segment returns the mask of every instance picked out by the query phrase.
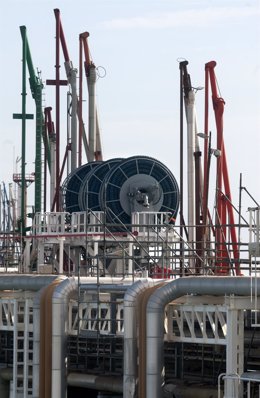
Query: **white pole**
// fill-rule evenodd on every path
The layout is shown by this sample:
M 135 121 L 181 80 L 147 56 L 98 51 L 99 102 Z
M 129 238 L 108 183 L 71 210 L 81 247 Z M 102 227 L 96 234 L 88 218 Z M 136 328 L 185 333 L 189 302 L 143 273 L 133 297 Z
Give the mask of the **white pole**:
M 65 66 L 67 77 L 71 87 L 71 94 L 72 98 L 71 107 L 71 171 L 75 170 L 77 167 L 77 151 L 78 147 L 77 138 L 77 109 L 78 105 L 77 88 L 77 69 L 73 68 L 72 62 L 70 60 L 69 62 L 65 62 Z
M 186 102 L 186 107 L 187 129 L 187 162 L 188 184 L 187 188 L 188 192 L 188 226 L 189 242 L 192 244 L 195 240 L 195 178 L 195 163 L 194 159 L 195 145 L 195 94 L 193 90 L 189 91 L 188 99 Z
M 59 238 L 59 274 L 63 274 L 63 268 L 64 252 L 64 242 L 65 238 L 64 237 L 60 237 L 62 238 Z
M 95 94 L 96 72 L 96 68 L 93 64 L 89 69 L 88 83 L 89 97 L 89 150 L 90 154 L 89 161 L 93 161 L 95 156 L 96 146 L 96 113 Z

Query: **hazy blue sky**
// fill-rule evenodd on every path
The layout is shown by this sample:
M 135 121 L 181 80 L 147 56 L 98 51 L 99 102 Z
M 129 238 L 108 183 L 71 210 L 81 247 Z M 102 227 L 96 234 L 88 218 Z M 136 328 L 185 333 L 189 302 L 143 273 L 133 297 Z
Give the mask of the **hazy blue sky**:
M 53 9 L 59 8 L 69 53 L 74 66 L 78 68 L 78 35 L 86 30 L 90 32 L 89 44 L 94 63 L 105 68 L 106 76 L 97 82 L 97 98 L 105 159 L 119 156 L 124 157 L 139 154 L 155 157 L 167 165 L 179 181 L 179 73 L 178 58 L 186 58 L 189 62 L 189 72 L 194 86 L 204 86 L 204 65 L 211 60 L 217 61 L 216 73 L 221 94 L 226 103 L 224 118 L 224 133 L 231 185 L 235 204 L 238 204 L 239 173 L 243 173 L 243 183 L 256 199 L 260 201 L 260 184 L 259 180 L 260 166 L 260 51 L 259 30 L 260 8 L 258 0 L 130 0 L 56 0 L 8 0 L 0 4 L 1 54 L 1 96 L 0 109 L 1 131 L 0 139 L 1 181 L 10 182 L 15 158 L 20 155 L 21 122 L 11 118 L 13 113 L 21 112 L 21 102 L 22 44 L 19 26 L 26 25 L 34 67 L 41 71 L 43 81 L 55 77 L 55 20 Z M 34 121 L 27 121 L 27 172 L 33 172 L 34 150 Z M 204 91 L 198 91 L 196 99 L 198 130 L 203 132 L 204 114 Z M 45 106 L 54 106 L 54 87 L 47 87 L 44 92 Z M 65 109 L 62 109 L 62 156 L 64 151 L 66 118 Z M 34 106 L 28 85 L 27 112 L 34 113 Z M 210 128 L 215 144 L 216 132 L 214 119 L 211 117 Z M 254 204 L 245 198 L 244 209 Z M 61 77 L 65 79 L 65 70 L 61 64 Z M 61 87 L 61 92 L 65 97 L 66 89 Z M 212 174 L 212 189 L 214 192 L 214 179 Z

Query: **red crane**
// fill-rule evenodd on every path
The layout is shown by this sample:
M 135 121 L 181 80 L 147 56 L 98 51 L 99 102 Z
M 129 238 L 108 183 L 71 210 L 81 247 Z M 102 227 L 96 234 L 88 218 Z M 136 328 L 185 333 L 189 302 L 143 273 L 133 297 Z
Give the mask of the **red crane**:
M 214 69 L 216 65 L 216 61 L 210 61 L 205 66 L 205 129 L 206 137 L 204 151 L 204 175 L 205 183 L 208 179 L 209 165 L 210 158 L 208 146 L 208 92 L 209 80 L 211 86 L 213 109 L 215 114 L 215 118 L 217 134 L 217 168 L 216 191 L 216 210 L 215 233 L 216 255 L 216 273 L 225 275 L 229 273 L 231 261 L 235 266 L 235 271 L 236 275 L 241 275 L 239 263 L 239 253 L 237 237 L 235 226 L 234 216 L 228 171 L 223 134 L 223 119 L 225 100 L 218 95 L 217 83 Z M 208 187 L 206 183 L 204 185 L 204 225 L 206 224 L 207 208 Z M 227 240 L 230 234 L 233 258 L 231 258 Z

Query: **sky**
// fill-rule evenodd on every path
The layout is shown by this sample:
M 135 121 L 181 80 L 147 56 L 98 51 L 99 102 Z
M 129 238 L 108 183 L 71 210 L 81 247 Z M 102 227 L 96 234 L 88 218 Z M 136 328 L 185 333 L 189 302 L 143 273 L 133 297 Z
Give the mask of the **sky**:
M 204 87 L 204 64 L 214 59 L 217 63 L 215 71 L 221 96 L 225 99 L 224 126 L 224 136 L 231 188 L 234 205 L 238 208 L 239 182 L 241 173 L 243 184 L 255 199 L 260 203 L 260 101 L 259 97 L 260 87 L 260 5 L 259 0 L 130 0 L 55 0 L 9 0 L 0 4 L 1 55 L 0 134 L 0 156 L 1 162 L 0 179 L 7 184 L 12 182 L 12 172 L 19 171 L 21 150 L 21 121 L 12 119 L 13 113 L 20 113 L 22 105 L 22 42 L 19 27 L 25 25 L 35 71 L 40 71 L 43 82 L 55 78 L 55 18 L 53 10 L 59 8 L 69 55 L 74 67 L 78 68 L 78 43 L 79 34 L 86 31 L 90 32 L 89 45 L 93 61 L 104 77 L 97 80 L 97 102 L 102 138 L 102 146 L 105 159 L 138 155 L 151 156 L 163 162 L 172 172 L 179 183 L 179 136 L 180 116 L 179 61 L 185 59 L 189 62 L 188 68 L 193 87 Z M 35 121 L 28 120 L 26 131 L 26 173 L 34 172 L 34 147 Z M 196 95 L 196 105 L 198 132 L 204 132 L 204 90 L 199 90 Z M 61 128 L 61 159 L 65 150 L 66 130 L 66 116 L 65 101 L 67 89 L 62 87 Z M 44 87 L 44 106 L 55 106 L 54 87 Z M 212 106 L 210 102 L 210 123 L 209 128 L 212 133 L 212 147 L 216 141 L 216 129 Z M 243 192 L 242 207 L 245 215 L 248 208 L 256 204 Z M 34 113 L 35 109 L 28 84 L 27 89 L 27 113 Z M 65 71 L 61 52 L 61 78 L 65 79 Z M 214 169 L 212 165 L 212 194 L 215 188 Z M 87 113 L 83 118 L 87 123 Z

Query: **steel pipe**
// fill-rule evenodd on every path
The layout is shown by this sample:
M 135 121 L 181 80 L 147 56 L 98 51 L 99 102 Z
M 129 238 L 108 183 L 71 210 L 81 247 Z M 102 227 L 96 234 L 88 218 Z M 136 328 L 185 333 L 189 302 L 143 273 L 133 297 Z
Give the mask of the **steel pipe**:
M 0 275 L 0 291 L 5 290 L 26 290 L 37 291 L 53 282 L 57 277 L 57 275 L 35 275 L 15 274 L 10 275 Z
M 53 327 L 52 337 L 52 398 L 62 398 L 66 396 L 66 387 L 65 360 L 66 354 L 65 350 L 66 344 L 66 327 L 68 319 L 68 304 L 70 297 L 78 292 L 79 283 L 84 285 L 90 283 L 96 284 L 97 289 L 107 283 L 121 284 L 133 282 L 133 278 L 122 280 L 122 278 L 99 278 L 99 279 L 92 277 L 83 277 L 78 280 L 73 278 L 64 280 L 54 291 L 52 299 L 52 329 Z
M 123 393 L 123 381 L 121 377 L 109 376 L 99 376 L 86 374 L 76 373 L 70 373 L 67 378 L 67 382 L 69 386 L 72 386 L 104 391 L 109 392 Z
M 137 365 L 137 319 L 138 299 L 142 292 L 143 292 L 148 288 L 154 285 L 159 280 L 155 281 L 151 279 L 144 280 L 139 280 L 131 286 L 128 289 L 124 297 L 124 373 L 123 394 L 124 398 L 132 398 L 136 396 Z
M 74 277 L 63 281 L 57 286 L 53 292 L 52 299 L 52 375 L 51 398 L 62 398 L 66 396 L 66 366 L 65 362 L 66 352 L 66 329 L 68 318 L 68 303 L 71 296 L 77 292 L 78 285 Z
M 218 296 L 225 295 L 229 295 L 250 296 L 253 291 L 260 292 L 260 278 L 242 277 L 186 277 L 175 280 L 166 284 L 154 292 L 150 298 L 147 305 L 147 315 L 146 319 L 147 337 L 146 350 L 147 348 L 146 359 L 147 366 L 146 377 L 146 398 L 157 398 L 162 397 L 163 371 L 163 349 L 164 327 L 164 310 L 166 305 L 174 300 L 187 294 L 200 295 L 214 295 Z

